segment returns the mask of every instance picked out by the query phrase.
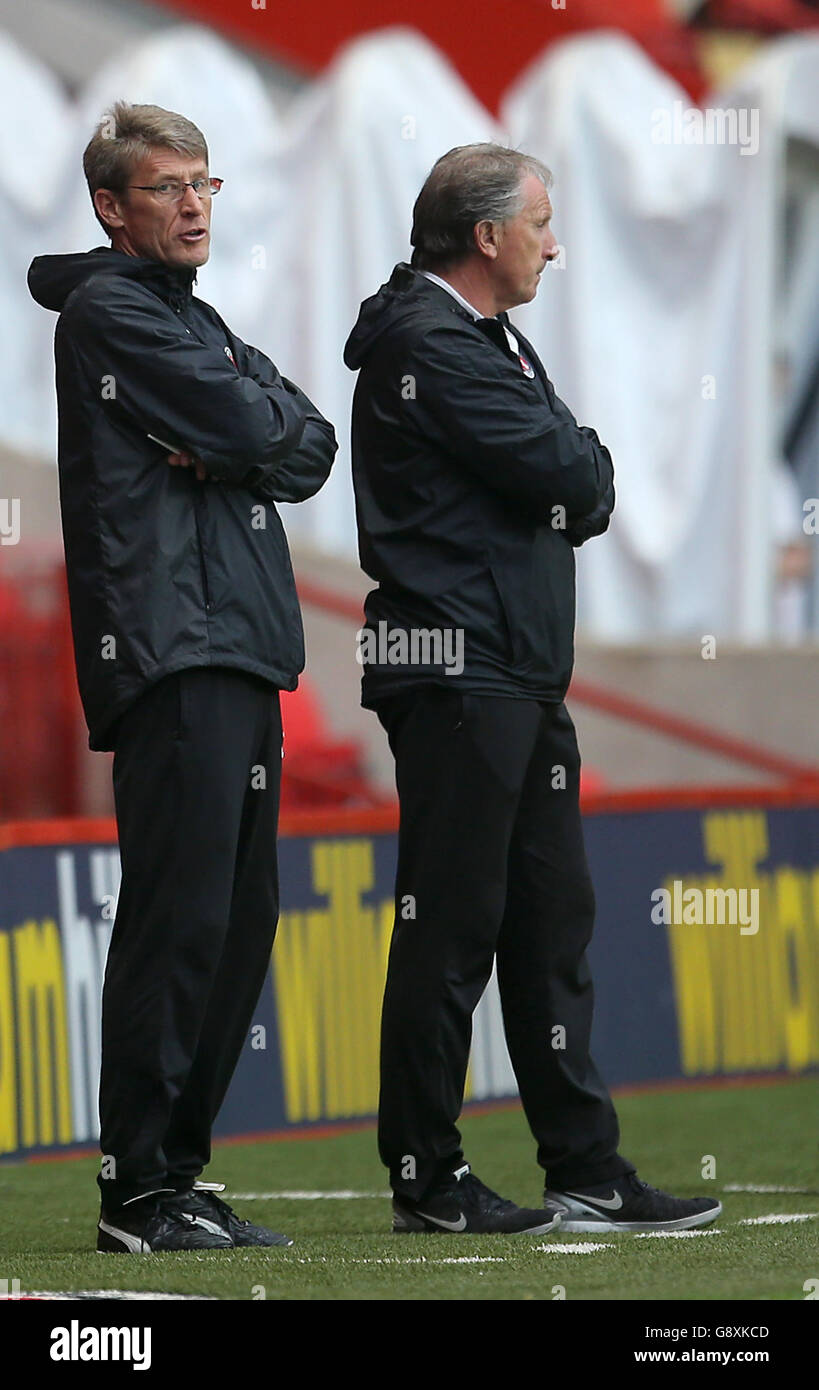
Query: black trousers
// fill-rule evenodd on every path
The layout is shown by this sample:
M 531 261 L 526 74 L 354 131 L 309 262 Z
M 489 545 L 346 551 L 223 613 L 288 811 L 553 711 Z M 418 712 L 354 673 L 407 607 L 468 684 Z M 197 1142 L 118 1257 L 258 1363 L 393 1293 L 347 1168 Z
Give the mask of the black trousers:
M 437 1177 L 464 1156 L 456 1123 L 462 1104 L 474 1012 L 496 962 L 505 1034 L 526 1117 L 538 1146 L 537 1157 L 552 1188 L 592 1185 L 635 1170 L 618 1152 L 619 1128 L 614 1106 L 589 1054 L 594 992 L 585 953 L 593 928 L 595 900 L 585 853 L 578 799 L 580 762 L 574 727 L 565 705 L 471 694 L 431 684 L 378 706 L 395 757 L 400 816 L 395 918 L 382 1015 L 379 1150 L 395 1191 L 417 1200 Z
M 276 840 L 281 776 L 282 734 L 278 689 L 253 674 L 227 668 L 196 667 L 166 676 L 145 691 L 124 713 L 117 728 L 113 772 L 122 877 L 103 990 L 100 1107 L 102 1166 L 98 1180 L 106 1210 L 160 1187 L 189 1188 L 210 1158 L 211 1129 L 242 1050 L 269 966 L 279 907 Z

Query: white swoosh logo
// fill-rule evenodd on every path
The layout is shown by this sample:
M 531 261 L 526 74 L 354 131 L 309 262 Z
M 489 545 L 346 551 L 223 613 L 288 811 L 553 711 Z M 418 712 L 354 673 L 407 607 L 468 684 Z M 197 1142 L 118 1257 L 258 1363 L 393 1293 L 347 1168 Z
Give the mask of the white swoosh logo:
M 203 1217 L 197 1216 L 194 1224 L 216 1235 L 227 1236 L 226 1230 L 217 1223 Z
M 227 1235 L 226 1231 L 216 1223 L 202 1216 L 193 1216 L 192 1214 L 183 1212 L 182 1215 L 189 1223 L 216 1235 Z
M 615 1211 L 620 1209 L 623 1205 L 623 1199 L 620 1194 L 616 1194 L 612 1199 L 592 1198 L 587 1195 L 569 1192 L 567 1190 L 567 1195 L 572 1196 L 585 1203 L 592 1206 L 598 1206 Z
M 467 1222 L 466 1216 L 462 1212 L 458 1222 L 450 1222 L 424 1213 L 419 1210 L 417 1214 L 439 1226 L 453 1232 L 461 1232 L 466 1228 Z

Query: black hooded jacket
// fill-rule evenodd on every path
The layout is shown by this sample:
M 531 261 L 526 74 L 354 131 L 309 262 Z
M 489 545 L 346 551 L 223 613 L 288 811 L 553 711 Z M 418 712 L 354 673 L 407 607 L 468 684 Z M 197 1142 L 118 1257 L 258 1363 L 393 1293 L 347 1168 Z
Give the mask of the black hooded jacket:
M 360 371 L 354 396 L 352 426 L 353 473 L 362 567 L 380 586 L 368 595 L 359 658 L 363 666 L 362 703 L 368 707 L 417 683 L 457 684 L 463 690 L 553 701 L 564 699 L 574 661 L 575 567 L 573 547 L 606 530 L 614 503 L 612 458 L 592 428 L 580 426 L 558 397 L 533 349 L 505 315 L 476 321 L 447 291 L 404 263 L 397 265 L 388 283 L 364 303 L 345 349 L 346 366 Z M 463 632 L 462 671 L 454 635 L 436 651 L 430 639 L 401 639 L 412 631 Z M 508 343 L 506 327 L 518 340 L 518 354 Z
M 28 273 L 29 289 L 38 303 L 59 313 L 55 337 L 59 430 L 58 458 L 61 512 L 78 683 L 89 730 L 89 747 L 97 752 L 113 748 L 115 720 L 144 688 L 166 674 L 189 666 L 227 666 L 258 674 L 280 689 L 293 690 L 304 664 L 303 631 L 287 543 L 275 501 L 299 502 L 317 492 L 327 477 L 337 448 L 333 429 L 299 388 L 281 376 L 268 358 L 233 335 L 213 308 L 191 294 L 195 272 L 101 248 L 87 253 L 36 257 Z M 171 449 L 186 451 L 200 460 L 208 476 L 200 482 L 194 468 L 168 465 Z

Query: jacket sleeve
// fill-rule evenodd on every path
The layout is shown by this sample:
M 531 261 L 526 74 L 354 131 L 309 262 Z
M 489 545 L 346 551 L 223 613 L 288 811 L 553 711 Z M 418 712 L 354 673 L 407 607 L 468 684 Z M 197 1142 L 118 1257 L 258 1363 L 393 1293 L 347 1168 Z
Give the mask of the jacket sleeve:
M 295 398 L 306 419 L 299 446 L 281 460 L 273 473 L 257 473 L 253 468 L 242 482 L 256 497 L 266 501 L 298 503 L 312 497 L 320 490 L 329 475 L 338 447 L 334 429 L 300 388 L 285 377 L 281 377 L 272 361 L 261 352 L 229 334 L 240 371 L 263 388 L 278 379 Z
M 582 430 L 571 415 L 546 404 L 511 360 L 488 343 L 485 349 L 460 327 L 436 326 L 420 339 L 410 357 L 406 371 L 414 376 L 414 397 L 406 402 L 408 424 L 414 417 L 424 437 L 432 437 L 495 492 L 547 519 L 553 506 L 564 505 L 568 516 L 586 517 L 598 507 L 610 481 L 611 460 L 593 431 Z
M 608 528 L 615 503 L 615 494 L 612 470 L 612 477 L 602 498 L 593 511 L 586 516 L 569 522 L 566 529 L 566 534 L 572 545 L 576 547 L 581 545 L 588 539 L 603 534 Z
M 594 509 L 584 516 L 568 518 L 566 534 L 572 545 L 578 547 L 588 539 L 603 534 L 608 528 L 610 519 L 615 503 L 614 477 L 613 464 L 609 450 L 601 444 L 596 432 L 590 426 L 579 426 L 573 414 L 561 399 L 555 395 L 551 381 L 548 384 L 550 399 L 556 412 L 569 421 L 582 433 L 586 435 L 602 451 L 605 465 L 605 485 L 604 490 Z
M 58 334 L 68 334 L 94 388 L 98 386 L 102 405 L 125 417 L 138 429 L 199 458 L 209 476 L 238 484 L 252 471 L 256 482 L 271 477 L 300 444 L 308 415 L 299 397 L 278 377 L 265 386 L 238 372 L 223 350 L 204 343 L 187 331 L 184 323 L 139 284 L 119 276 L 98 276 L 85 283 L 69 300 L 58 324 Z

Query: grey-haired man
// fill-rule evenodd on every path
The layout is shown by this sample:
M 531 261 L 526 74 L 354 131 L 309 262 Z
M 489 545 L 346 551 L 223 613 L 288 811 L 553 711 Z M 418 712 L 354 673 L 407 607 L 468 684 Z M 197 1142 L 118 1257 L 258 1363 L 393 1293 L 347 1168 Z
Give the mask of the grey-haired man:
M 412 265 L 398 264 L 388 284 L 364 304 L 345 351 L 347 366 L 360 369 L 353 406 L 353 463 L 361 563 L 378 585 L 366 600 L 367 632 L 390 634 L 363 669 L 363 703 L 377 711 L 394 753 L 401 811 L 395 917 L 383 1011 L 379 1146 L 393 1186 L 395 1231 L 655 1230 L 702 1225 L 717 1218 L 722 1206 L 711 1199 L 676 1199 L 647 1186 L 618 1152 L 619 1130 L 613 1103 L 589 1053 L 594 991 L 585 955 L 596 910 L 579 812 L 580 752 L 564 700 L 573 667 L 575 547 L 606 530 L 614 503 L 612 459 L 592 428 L 580 426 L 556 393 L 532 346 L 509 320 L 506 310 L 534 299 L 543 270 L 559 251 L 551 228 L 550 173 L 537 159 L 495 144 L 455 148 L 436 162 L 414 206 Z M 543 1209 L 522 1210 L 481 1183 L 466 1164 L 456 1123 L 463 1099 L 472 1017 L 495 961 L 507 1043 L 546 1184 Z M 418 632 L 460 633 L 463 658 L 456 667 L 421 651 Z

